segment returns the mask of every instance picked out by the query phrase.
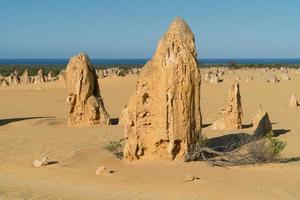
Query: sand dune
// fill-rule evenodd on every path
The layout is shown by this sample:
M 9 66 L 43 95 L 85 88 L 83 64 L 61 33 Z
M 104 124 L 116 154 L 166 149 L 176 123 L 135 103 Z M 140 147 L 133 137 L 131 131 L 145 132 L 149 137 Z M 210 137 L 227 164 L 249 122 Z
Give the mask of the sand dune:
M 229 168 L 211 167 L 202 162 L 183 163 L 177 160 L 173 161 L 135 161 L 130 163 L 118 159 L 103 147 L 106 142 L 123 138 L 123 127 L 116 125 L 100 125 L 88 127 L 82 126 L 71 127 L 67 125 L 67 115 L 66 92 L 62 81 L 55 81 L 42 84 L 24 84 L 0 89 L 0 199 L 230 199 L 234 200 L 245 199 L 300 199 L 300 176 L 299 172 L 300 162 L 294 162 L 283 164 L 268 164 L 261 166 L 231 167 Z M 300 74 L 290 73 L 291 80 L 274 84 L 266 83 L 267 78 L 273 73 L 269 72 L 261 74 L 257 71 L 247 70 L 239 70 L 234 73 L 225 75 L 223 83 L 215 84 L 202 83 L 202 107 L 203 121 L 206 126 L 203 131 L 209 138 L 232 133 L 252 133 L 253 129 L 248 126 L 260 103 L 268 111 L 275 131 L 279 134 L 279 138 L 288 144 L 282 156 L 291 157 L 300 156 L 300 122 L 300 108 L 290 108 L 287 102 L 292 94 L 300 95 Z M 210 124 L 219 118 L 218 112 L 226 103 L 227 88 L 235 78 L 237 74 L 241 77 L 240 85 L 244 115 L 244 122 L 245 128 L 240 131 L 212 131 Z M 117 118 L 128 99 L 135 89 L 137 76 L 131 75 L 126 77 L 106 78 L 100 80 L 101 94 L 104 100 L 106 108 L 112 118 Z M 32 168 L 32 161 L 41 158 L 43 154 L 47 154 L 52 161 L 58 161 L 58 163 L 41 168 Z M 115 172 L 109 175 L 96 176 L 95 171 L 99 165 L 106 165 Z M 183 182 L 184 177 L 188 174 L 197 175 L 200 179 L 192 182 Z M 254 81 L 248 82 L 244 81 L 249 75 L 254 77 Z

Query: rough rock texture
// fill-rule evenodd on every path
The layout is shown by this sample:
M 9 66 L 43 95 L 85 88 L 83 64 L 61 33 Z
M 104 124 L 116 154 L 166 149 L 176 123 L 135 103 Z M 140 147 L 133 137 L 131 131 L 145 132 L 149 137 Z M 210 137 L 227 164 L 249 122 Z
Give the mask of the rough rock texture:
M 47 74 L 47 81 L 55 81 L 57 78 L 54 76 L 52 71 L 48 71 L 50 72 Z
M 225 108 L 221 111 L 222 117 L 221 119 L 217 121 L 212 125 L 212 129 L 214 130 L 231 129 L 241 129 L 242 127 L 242 120 L 243 116 L 241 100 L 240 92 L 239 88 L 239 84 L 236 80 L 230 87 L 229 89 L 228 96 L 228 102 L 226 108 Z
M 13 77 L 12 72 L 9 76 L 5 77 L 6 81 L 7 81 L 8 85 L 12 85 L 13 83 Z
M 219 83 L 221 81 L 220 78 L 222 76 L 221 74 L 209 71 L 210 72 L 204 72 L 202 73 L 202 77 L 205 82 L 212 83 Z
M 118 124 L 121 125 L 126 125 L 129 121 L 129 115 L 127 105 L 125 105 L 119 117 L 119 120 Z
M 256 129 L 258 125 L 259 122 L 266 112 L 261 104 L 260 106 L 254 117 L 252 118 L 251 122 L 252 126 Z
M 116 77 L 120 76 L 121 70 L 120 68 L 107 68 L 109 69 L 104 69 L 103 72 L 103 76 L 106 77 Z
M 259 139 L 266 136 L 266 135 L 272 131 L 272 124 L 269 118 L 269 116 L 267 112 L 260 106 L 260 108 L 256 115 L 252 120 L 252 124 L 255 129 L 254 134 L 251 136 L 254 137 L 255 139 Z
M 65 81 L 65 70 L 61 70 L 59 73 L 58 78 L 58 80 L 63 81 Z
M 41 69 L 39 69 L 37 75 L 33 77 L 33 83 L 44 83 L 45 81 L 45 79 L 43 75 L 43 70 Z
M 210 83 L 219 83 L 220 82 L 219 77 L 216 73 L 212 73 L 210 76 Z
M 48 165 L 49 161 L 48 157 L 46 156 L 41 160 L 37 160 L 33 161 L 33 167 L 39 168 L 40 167 Z
M 188 182 L 196 180 L 195 179 L 195 178 L 192 174 L 188 174 L 183 180 L 184 182 Z
M 30 77 L 27 69 L 25 69 L 20 78 L 21 83 L 30 83 Z
M 99 166 L 96 171 L 95 174 L 98 175 L 105 175 L 110 174 L 114 171 L 110 171 L 107 166 Z
M 195 43 L 193 34 L 187 23 L 180 18 L 176 18 L 172 23 L 168 30 L 159 42 L 157 49 L 152 59 L 144 66 L 140 72 L 135 94 L 131 98 L 128 105 L 128 121 L 125 126 L 125 134 L 126 142 L 124 150 L 124 159 L 130 159 L 150 158 L 171 159 L 177 158 L 183 159 L 184 155 L 192 151 L 198 140 L 201 130 L 200 91 L 201 76 L 197 66 Z
M 9 86 L 8 82 L 6 82 L 8 81 L 4 79 L 2 82 L 1 86 L 4 87 Z
M 297 107 L 299 104 L 295 94 L 293 94 L 290 99 L 289 102 L 289 106 L 292 107 Z
M 101 97 L 98 83 L 95 71 L 91 64 L 90 60 L 86 54 L 82 53 L 78 55 L 71 58 L 66 69 L 65 75 L 66 81 L 66 86 L 68 94 L 67 103 L 68 101 L 70 105 L 69 114 L 69 124 L 73 125 L 80 124 L 90 125 L 91 124 L 110 124 L 110 118 L 104 106 L 103 101 Z
M 104 78 L 104 71 L 101 69 L 100 68 L 97 72 L 98 79 L 100 79 Z
M 128 70 L 128 74 L 138 74 L 140 69 L 138 68 L 129 68 Z
M 20 84 L 20 80 L 19 73 L 16 69 L 12 74 L 12 83 L 16 85 Z

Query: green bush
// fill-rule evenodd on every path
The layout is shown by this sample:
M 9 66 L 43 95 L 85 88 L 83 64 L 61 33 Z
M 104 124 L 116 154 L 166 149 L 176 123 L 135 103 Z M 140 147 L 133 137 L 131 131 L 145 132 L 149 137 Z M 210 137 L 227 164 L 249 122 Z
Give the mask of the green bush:
M 250 158 L 254 160 L 256 163 L 273 162 L 280 154 L 284 149 L 286 146 L 286 142 L 280 141 L 279 139 L 271 137 L 273 136 L 273 133 L 271 132 L 268 134 L 267 134 L 266 138 L 253 142 L 249 145 L 249 150 Z
M 280 141 L 279 139 L 275 138 L 268 138 L 268 145 L 271 152 L 273 156 L 277 156 L 283 151 L 286 146 L 286 142 Z
M 113 153 L 117 158 L 122 159 L 123 157 L 123 151 L 124 143 L 125 139 L 121 139 L 117 141 L 111 141 L 105 144 L 105 148 L 109 151 Z

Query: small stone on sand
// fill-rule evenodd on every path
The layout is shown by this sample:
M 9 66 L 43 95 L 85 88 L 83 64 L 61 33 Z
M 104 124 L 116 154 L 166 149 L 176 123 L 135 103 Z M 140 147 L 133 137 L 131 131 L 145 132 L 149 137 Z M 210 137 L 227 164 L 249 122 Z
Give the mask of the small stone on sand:
M 106 166 L 101 166 L 99 167 L 98 167 L 96 171 L 96 175 L 101 175 L 110 174 L 113 172 L 107 169 L 109 168 Z
M 48 157 L 44 157 L 41 161 L 39 160 L 35 160 L 33 163 L 33 167 L 40 168 L 38 167 L 46 166 L 48 163 Z
M 192 174 L 188 174 L 184 179 L 184 182 L 190 182 L 195 180 L 195 178 Z

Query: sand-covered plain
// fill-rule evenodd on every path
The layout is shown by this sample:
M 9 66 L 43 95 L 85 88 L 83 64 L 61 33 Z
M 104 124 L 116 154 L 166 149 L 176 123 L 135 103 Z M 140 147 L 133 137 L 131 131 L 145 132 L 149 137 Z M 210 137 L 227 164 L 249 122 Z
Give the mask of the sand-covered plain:
M 118 125 L 102 125 L 86 127 L 71 127 L 67 125 L 68 106 L 66 102 L 66 92 L 62 80 L 41 84 L 26 84 L 0 88 L 0 199 L 140 199 L 224 199 L 237 200 L 244 199 L 285 200 L 300 199 L 300 162 L 293 162 L 282 164 L 268 164 L 257 166 L 232 167 L 226 168 L 208 166 L 203 162 L 191 162 L 187 163 L 177 160 L 171 161 L 145 160 L 130 162 L 120 160 L 104 148 L 104 143 L 124 137 L 123 127 Z M 253 129 L 249 125 L 260 104 L 268 111 L 275 131 L 280 134 L 278 138 L 287 142 L 287 146 L 282 155 L 284 157 L 300 157 L 300 108 L 289 108 L 288 103 L 290 96 L 295 93 L 300 98 L 300 74 L 290 73 L 291 80 L 273 84 L 265 82 L 272 72 L 260 72 L 252 70 L 238 70 L 234 73 L 225 74 L 223 83 L 216 84 L 202 83 L 201 103 L 205 135 L 210 138 L 233 133 L 252 133 Z M 225 106 L 229 84 L 234 80 L 238 73 L 241 78 L 240 84 L 245 128 L 239 131 L 212 131 L 210 124 L 219 118 L 218 112 Z M 130 96 L 134 92 L 137 79 L 136 74 L 124 77 L 112 78 L 105 78 L 100 80 L 101 94 L 104 100 L 106 108 L 112 118 L 117 118 Z M 46 153 L 50 159 L 59 163 L 39 168 L 32 168 L 32 161 L 40 159 Z M 96 176 L 95 171 L 100 165 L 105 165 L 115 172 L 109 175 Z M 188 174 L 192 174 L 200 178 L 192 182 L 183 182 L 184 177 Z M 254 80 L 250 82 L 244 81 L 248 75 L 253 76 Z

